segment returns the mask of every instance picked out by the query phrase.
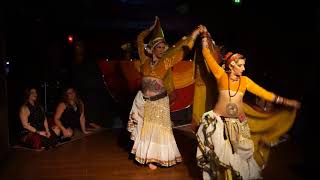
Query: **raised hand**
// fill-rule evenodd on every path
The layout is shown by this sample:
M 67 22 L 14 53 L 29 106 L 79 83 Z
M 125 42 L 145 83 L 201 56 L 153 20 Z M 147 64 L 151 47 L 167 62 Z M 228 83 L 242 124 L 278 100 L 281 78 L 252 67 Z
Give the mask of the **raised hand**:
M 196 39 L 199 34 L 200 34 L 200 30 L 199 25 L 192 33 L 192 35 L 191 35 L 193 39 Z
M 201 34 L 206 33 L 208 33 L 206 26 L 200 24 L 198 27 L 200 31 Z

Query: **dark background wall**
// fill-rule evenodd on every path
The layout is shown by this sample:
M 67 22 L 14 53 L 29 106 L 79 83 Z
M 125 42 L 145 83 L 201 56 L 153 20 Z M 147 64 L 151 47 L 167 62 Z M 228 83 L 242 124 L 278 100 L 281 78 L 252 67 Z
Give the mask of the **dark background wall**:
M 9 149 L 9 131 L 8 126 L 8 104 L 7 100 L 8 96 L 7 87 L 7 81 L 5 69 L 5 65 L 1 60 L 0 63 L 0 159 L 2 159 L 8 151 Z M 0 57 L 5 55 L 5 41 L 4 32 L 0 31 L 0 46 L 1 44 L 0 53 Z
M 9 148 L 9 140 L 8 121 L 8 113 L 7 98 L 6 85 L 6 81 L 4 78 L 4 76 L 0 75 L 0 117 L 0 159 L 4 157 L 7 152 Z

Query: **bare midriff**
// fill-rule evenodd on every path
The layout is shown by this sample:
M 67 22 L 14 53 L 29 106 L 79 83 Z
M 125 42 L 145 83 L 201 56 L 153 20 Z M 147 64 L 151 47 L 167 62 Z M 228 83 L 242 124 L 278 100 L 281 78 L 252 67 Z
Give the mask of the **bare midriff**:
M 142 82 L 142 90 L 143 94 L 145 97 L 149 97 L 157 95 L 162 93 L 166 91 L 162 80 L 154 77 L 146 76 L 148 77 L 143 77 Z
M 226 111 L 226 107 L 228 103 L 235 103 L 238 109 L 238 114 L 234 117 L 236 118 L 244 114 L 244 112 L 242 106 L 243 93 L 239 92 L 233 97 L 230 99 L 228 90 L 220 90 L 219 93 L 219 97 L 217 102 L 213 110 L 216 113 L 221 116 L 230 117 L 230 115 L 228 115 Z M 231 95 L 237 92 L 235 91 L 230 90 Z

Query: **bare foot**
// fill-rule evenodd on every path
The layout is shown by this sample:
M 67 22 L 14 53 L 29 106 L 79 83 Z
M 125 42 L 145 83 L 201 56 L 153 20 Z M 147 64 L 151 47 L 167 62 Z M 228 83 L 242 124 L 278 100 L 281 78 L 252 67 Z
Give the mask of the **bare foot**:
M 157 168 L 157 166 L 151 163 L 148 164 L 149 168 L 149 169 L 154 170 L 158 169 Z
M 38 149 L 35 149 L 35 151 L 40 152 L 45 150 L 45 147 L 42 147 Z

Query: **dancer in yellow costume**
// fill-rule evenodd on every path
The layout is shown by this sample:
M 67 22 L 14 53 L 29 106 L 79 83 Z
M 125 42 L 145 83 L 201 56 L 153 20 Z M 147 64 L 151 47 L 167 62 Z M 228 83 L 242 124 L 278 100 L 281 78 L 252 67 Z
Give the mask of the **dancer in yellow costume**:
M 134 144 L 131 153 L 135 154 L 135 159 L 142 164 L 148 164 L 149 168 L 153 170 L 157 168 L 157 166 L 171 166 L 182 161 L 181 155 L 179 151 L 173 134 L 170 116 L 169 97 L 174 88 L 172 79 L 171 68 L 177 63 L 183 59 L 186 50 L 190 50 L 193 46 L 196 38 L 199 34 L 199 29 L 194 30 L 191 35 L 184 37 L 173 46 L 169 48 L 164 38 L 158 17 L 156 17 L 154 24 L 149 28 L 143 31 L 139 34 L 137 39 L 139 56 L 141 61 L 141 66 L 140 70 L 143 77 L 141 91 L 138 92 L 134 100 L 130 115 L 127 129 L 131 134 L 131 139 L 134 140 Z M 144 48 L 144 40 L 152 31 L 152 36 L 146 48 Z
M 203 179 L 210 179 L 215 178 L 220 179 L 261 179 L 261 169 L 254 158 L 254 144 L 251 138 L 251 134 L 243 105 L 243 97 L 246 90 L 268 101 L 295 108 L 299 108 L 301 104 L 297 101 L 278 96 L 273 93 L 266 90 L 255 83 L 247 76 L 241 76 L 245 68 L 245 59 L 241 54 L 229 52 L 224 58 L 225 62 L 224 68 L 220 67 L 209 48 L 212 41 L 210 35 L 205 26 L 199 25 L 202 38 L 202 53 L 209 68 L 216 78 L 219 95 L 213 110 L 204 113 L 197 133 L 198 144 L 197 155 L 198 164 L 203 170 Z

